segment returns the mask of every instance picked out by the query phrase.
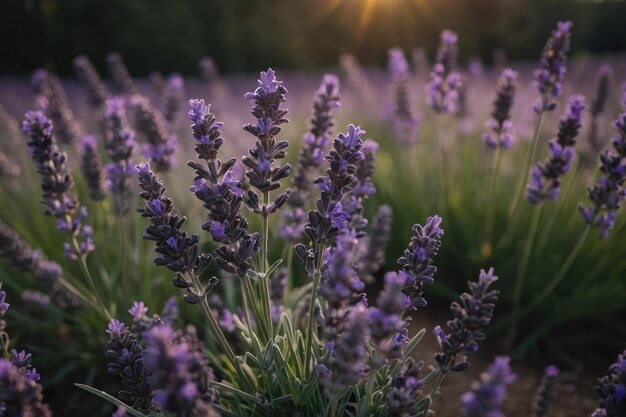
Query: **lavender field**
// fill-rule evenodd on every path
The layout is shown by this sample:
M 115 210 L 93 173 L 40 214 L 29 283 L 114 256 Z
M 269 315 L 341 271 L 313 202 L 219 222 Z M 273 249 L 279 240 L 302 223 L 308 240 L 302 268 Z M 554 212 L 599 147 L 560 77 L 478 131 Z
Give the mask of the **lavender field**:
M 626 54 L 614 52 L 598 55 L 571 52 L 577 22 L 562 20 L 545 32 L 535 59 L 511 60 L 517 51 L 496 50 L 490 63 L 474 57 L 454 30 L 439 32 L 436 45 L 410 48 L 388 47 L 386 66 L 362 65 L 356 55 L 345 52 L 325 68 L 258 68 L 258 72 L 219 73 L 220 60 L 198 55 L 197 73 L 158 72 L 137 76 L 119 52 L 98 56 L 77 55 L 72 62 L 73 76 L 58 76 L 50 69 L 36 69 L 30 77 L 6 74 L 0 82 L 0 416 L 433 416 L 626 416 L 626 217 L 620 208 L 626 195 Z

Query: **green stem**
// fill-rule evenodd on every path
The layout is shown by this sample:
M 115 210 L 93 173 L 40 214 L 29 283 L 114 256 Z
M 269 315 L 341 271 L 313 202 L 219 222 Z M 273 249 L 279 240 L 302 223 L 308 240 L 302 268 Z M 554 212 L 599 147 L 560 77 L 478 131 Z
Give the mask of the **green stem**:
M 563 264 L 555 276 L 539 295 L 535 297 L 528 307 L 526 307 L 522 314 L 525 314 L 538 305 L 550 295 L 564 277 L 569 270 L 573 262 L 579 253 L 583 246 L 592 228 L 592 225 L 587 225 L 585 229 L 579 238 L 576 244 Z
M 485 239 L 483 246 L 484 250 L 481 247 L 481 252 L 484 258 L 490 258 L 492 251 L 492 240 L 494 223 L 496 185 L 502 157 L 501 147 L 499 145 L 496 150 L 496 154 L 494 158 L 494 164 L 491 175 L 489 190 L 489 200 L 487 208 L 487 217 Z M 498 138 L 498 144 L 500 140 L 500 135 Z
M 246 388 L 254 390 L 253 385 L 246 373 L 242 370 L 236 357 L 231 347 L 225 337 L 208 303 L 207 298 L 203 296 L 201 299 L 200 306 L 210 331 L 213 336 L 218 342 L 223 353 L 224 352 L 235 369 L 243 381 L 247 384 Z M 203 290 L 198 277 L 193 274 L 189 274 L 197 294 L 202 294 Z
M 294 251 L 293 247 L 290 243 L 287 248 L 287 277 L 286 284 L 285 293 L 288 299 L 294 286 L 292 270 L 293 264 L 293 255 Z
M 262 252 L 261 267 L 262 277 L 260 281 L 262 286 L 261 291 L 261 295 L 263 306 L 262 308 L 268 331 L 268 337 L 272 339 L 273 331 L 273 324 L 271 318 L 271 307 L 269 285 L 269 281 L 270 277 L 266 276 L 269 265 L 268 261 L 269 243 L 269 217 L 268 208 L 270 197 L 269 191 L 263 192 L 263 208 L 262 212 L 263 218 L 262 243 Z
M 100 295 L 100 292 L 96 286 L 92 276 L 86 263 L 87 254 L 81 254 L 80 246 L 75 236 L 71 236 L 73 247 L 77 255 L 79 260 L 79 264 L 84 275 L 99 307 L 100 312 L 108 321 L 112 320 L 112 316 L 105 305 Z
M 268 331 L 264 320 L 262 312 L 260 312 L 256 303 L 252 287 L 250 284 L 250 279 L 246 276 L 241 276 L 240 278 L 242 286 L 244 292 L 243 297 L 244 303 L 244 307 L 246 310 L 246 316 L 247 324 L 250 329 L 250 335 L 252 335 L 252 331 L 250 313 L 251 309 L 255 316 L 257 320 L 258 327 L 261 332 L 260 337 L 261 335 L 262 342 L 265 343 L 269 340 Z M 249 307 L 253 307 L 250 309 Z
M 521 260 L 518 266 L 513 295 L 513 312 L 512 321 L 509 334 L 506 340 L 510 343 L 513 342 L 516 336 L 518 321 L 518 317 L 521 304 L 521 298 L 523 285 L 526 275 L 528 263 L 538 227 L 541 205 L 536 205 L 534 208 L 529 232 L 524 249 Z
M 528 180 L 529 172 L 538 144 L 544 117 L 544 111 L 541 111 L 538 115 L 535 125 L 535 127 L 529 151 L 527 150 L 525 162 L 521 176 L 515 191 L 514 198 L 509 208 L 508 212 L 510 217 L 517 212 L 521 201 L 521 197 L 524 193 L 524 187 Z
M 309 366 L 310 359 L 311 357 L 314 326 L 314 320 L 315 306 L 317 298 L 317 293 L 321 277 L 321 271 L 323 262 L 325 247 L 323 243 L 318 244 L 315 252 L 319 256 L 315 271 L 314 270 L 309 308 L 309 312 L 307 324 L 307 330 L 305 342 L 305 359 L 304 366 Z

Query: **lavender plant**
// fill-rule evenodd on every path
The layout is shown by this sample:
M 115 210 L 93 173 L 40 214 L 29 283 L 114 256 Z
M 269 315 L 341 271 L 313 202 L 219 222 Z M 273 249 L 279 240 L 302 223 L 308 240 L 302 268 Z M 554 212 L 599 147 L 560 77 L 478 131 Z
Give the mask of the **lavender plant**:
M 489 289 L 496 276 L 482 271 L 478 282 L 470 284 L 470 292 L 451 306 L 456 318 L 449 323 L 450 333 L 443 342 L 441 332 L 437 332 L 443 351 L 435 358 L 439 368 L 422 378 L 423 363 L 409 359 L 425 331 L 409 337 L 409 313 L 425 305 L 422 284 L 434 282 L 435 267 L 432 263 L 439 250 L 443 233 L 440 216 L 431 216 L 423 227 L 416 223 L 409 246 L 399 260 L 400 270 L 385 275 L 385 286 L 374 306 L 369 307 L 359 275 L 364 253 L 356 249 L 367 232 L 352 220 L 364 212 L 345 209 L 346 203 L 369 194 L 373 160 L 361 138 L 363 130 L 350 124 L 347 134 L 339 134 L 326 158 L 327 173 L 314 181 L 321 191 L 304 231 L 309 242 L 297 244 L 295 251 L 303 261 L 308 278 L 302 288 L 284 287 L 293 270 L 268 266 L 269 251 L 259 243 L 259 236 L 266 237 L 269 226 L 261 222 L 262 233 L 252 233 L 241 209 L 244 201 L 250 212 L 261 214 L 264 221 L 288 200 L 287 192 L 261 203 L 254 190 L 264 194 L 277 189 L 289 166 L 277 166 L 287 145 L 274 139 L 286 119 L 282 105 L 286 91 L 271 69 L 261 74 L 258 89 L 245 97 L 253 100 L 256 124 L 243 127 L 258 139 L 243 161 L 247 167 L 247 185 L 233 179 L 234 158 L 224 162 L 218 156 L 223 144 L 222 127 L 203 100 L 191 100 L 189 115 L 198 160 L 188 162 L 197 175 L 190 189 L 208 210 L 208 219 L 202 226 L 220 246 L 210 253 L 200 254 L 200 237 L 181 231 L 186 219 L 173 211 L 173 201 L 165 196 L 165 185 L 151 170 L 149 164 L 139 165 L 137 175 L 145 205 L 137 210 L 150 221 L 144 237 L 155 242 L 155 264 L 166 267 L 176 275 L 171 283 L 184 290 L 186 303 L 199 306 L 207 322 L 210 342 L 204 347 L 192 330 L 174 331 L 171 312 L 149 317 L 145 303 L 135 302 L 130 310 L 132 326 L 113 319 L 108 326 L 109 371 L 121 378 L 120 401 L 91 388 L 80 386 L 116 403 L 123 410 L 137 416 L 149 413 L 160 415 L 268 415 L 288 413 L 343 415 L 388 415 L 388 409 L 425 417 L 442 381 L 449 371 L 460 371 L 469 365 L 460 355 L 475 352 L 484 335 L 480 331 L 491 319 L 496 292 Z M 229 314 L 216 294 L 217 277 L 205 280 L 203 272 L 214 263 L 226 274 L 238 275 L 241 288 L 242 314 Z M 379 212 L 376 230 L 388 228 L 390 211 L 384 207 Z M 309 310 L 303 321 L 296 320 L 301 311 Z M 368 242 L 380 242 L 381 236 L 371 237 Z
M 411 144 L 417 142 L 417 132 L 419 124 L 419 120 L 412 108 L 412 100 L 410 94 L 409 84 L 410 78 L 409 65 L 402 50 L 398 48 L 391 48 L 388 53 L 388 70 L 391 80 L 389 88 L 389 92 L 392 109 L 392 121 L 396 139 L 402 144 Z

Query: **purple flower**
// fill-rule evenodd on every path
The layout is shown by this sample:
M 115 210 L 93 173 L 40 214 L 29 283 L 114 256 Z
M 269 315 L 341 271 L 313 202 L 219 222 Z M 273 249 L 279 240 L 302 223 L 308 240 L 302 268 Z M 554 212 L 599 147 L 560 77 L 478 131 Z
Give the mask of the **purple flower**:
M 406 283 L 403 290 L 410 298 L 410 308 L 414 309 L 418 307 L 422 307 L 426 305 L 426 301 L 422 296 L 422 291 L 423 283 L 433 284 L 434 280 L 434 275 L 438 269 L 432 264 L 434 258 L 438 253 L 441 243 L 441 239 L 443 235 L 443 230 L 439 227 L 442 221 L 441 217 L 437 216 L 428 217 L 425 227 L 415 223 L 413 227 L 414 236 L 412 237 L 408 248 L 404 251 L 404 255 L 398 259 L 398 261 L 406 278 Z
M 588 188 L 588 195 L 592 204 L 589 208 L 579 204 L 579 211 L 585 222 L 593 227 L 600 228 L 600 238 L 606 238 L 616 219 L 616 213 L 620 206 L 621 201 L 626 197 L 626 191 L 622 186 L 626 179 L 626 139 L 626 112 L 617 117 L 614 123 L 614 127 L 617 133 L 612 140 L 615 149 L 617 154 L 607 150 L 600 157 L 601 165 L 600 169 L 602 174 L 596 185 Z
M 124 94 L 129 96 L 137 94 L 138 91 L 120 53 L 116 52 L 112 52 L 107 55 L 106 59 L 109 71 L 116 85 Z
M 84 55 L 80 55 L 75 58 L 73 62 L 74 71 L 77 77 L 87 88 L 89 103 L 95 108 L 100 109 L 104 106 L 106 101 L 111 96 L 106 86 L 103 82 L 100 76 L 88 57 Z
M 386 249 L 391 233 L 392 211 L 391 207 L 384 205 L 379 206 L 372 222 L 371 230 L 365 241 L 366 248 L 359 261 L 359 271 L 364 281 L 369 284 L 373 282 L 374 278 L 373 274 L 378 271 L 385 262 Z
M 566 61 L 570 46 L 572 22 L 567 21 L 565 22 L 558 22 L 557 27 L 554 31 L 544 47 L 541 58 L 541 68 L 534 71 L 535 82 L 539 91 L 541 96 L 535 103 L 533 107 L 537 113 L 554 110 L 556 103 L 554 99 L 560 95 L 563 81 L 566 70 Z
M 510 112 L 513 103 L 516 87 L 517 72 L 507 68 L 502 73 L 498 80 L 498 86 L 495 99 L 493 104 L 492 117 L 485 125 L 489 131 L 483 135 L 483 140 L 489 148 L 501 147 L 507 149 L 509 148 L 513 139 L 514 132 Z
M 275 76 L 274 72 L 271 68 L 260 74 L 259 85 L 255 91 L 246 94 L 245 98 L 253 103 L 251 112 L 256 120 L 256 124 L 246 124 L 243 129 L 257 138 L 253 148 L 248 149 L 248 155 L 242 158 L 242 162 L 248 169 L 245 174 L 251 187 L 256 189 L 264 195 L 268 195 L 269 192 L 280 188 L 280 180 L 288 177 L 292 165 L 277 166 L 277 160 L 285 158 L 288 142 L 283 140 L 276 141 L 276 136 L 281 132 L 281 125 L 288 122 L 286 115 L 288 110 L 282 107 L 287 91 L 283 84 Z M 267 212 L 274 213 L 287 201 L 289 191 L 277 195 L 272 203 L 265 202 L 263 207 L 259 206 L 259 197 L 255 191 L 249 190 L 244 203 L 255 213 Z
M 4 291 L 0 291 L 0 317 L 4 315 L 8 310 L 8 309 L 10 306 L 11 305 L 5 302 L 6 296 L 6 292 Z
M 204 100 L 191 100 L 188 116 L 193 123 L 191 127 L 196 143 L 195 149 L 199 159 L 206 162 L 191 161 L 187 164 L 195 170 L 196 176 L 194 180 L 194 184 L 190 189 L 209 212 L 208 221 L 202 225 L 203 230 L 209 231 L 214 240 L 223 244 L 215 253 L 218 265 L 229 272 L 240 271 L 243 275 L 251 267 L 252 257 L 258 246 L 258 234 L 248 235 L 248 222 L 241 214 L 241 207 L 243 200 L 243 190 L 239 181 L 233 178 L 232 169 L 236 162 L 234 158 L 224 162 L 217 158 L 219 149 L 224 142 L 221 131 L 222 123 L 216 121 L 215 115 L 210 112 L 210 108 L 204 104 Z
M 608 65 L 602 65 L 598 70 L 596 77 L 596 88 L 595 95 L 589 110 L 591 118 L 588 139 L 588 141 L 595 156 L 598 154 L 604 145 L 604 141 L 600 138 L 598 118 L 604 110 L 610 91 L 613 75 L 613 69 Z
M 527 188 L 527 199 L 532 204 L 538 204 L 547 198 L 552 201 L 556 200 L 560 187 L 561 181 L 561 177 L 570 170 L 575 153 L 573 148 L 576 142 L 576 137 L 580 131 L 582 120 L 582 113 L 585 108 L 585 101 L 583 96 L 571 96 L 566 115 L 561 119 L 557 136 L 549 141 L 549 155 L 545 162 L 539 164 L 531 169 L 531 181 Z
M 208 385 L 214 378 L 213 371 L 208 365 L 205 352 L 196 336 L 195 332 L 186 332 L 176 331 L 166 324 L 147 330 L 143 335 L 146 346 L 144 353 L 145 367 L 150 370 L 149 382 L 155 388 L 155 401 L 162 410 L 186 415 L 192 412 L 207 416 L 212 409 L 210 404 L 218 400 L 218 393 Z
M 463 293 L 460 298 L 460 302 L 453 302 L 450 307 L 454 318 L 446 323 L 450 333 L 446 334 L 439 326 L 434 329 L 442 352 L 436 354 L 435 358 L 442 373 L 464 371 L 469 365 L 465 357 L 461 357 L 461 361 L 457 363 L 458 355 L 474 353 L 478 350 L 478 342 L 485 339 L 481 329 L 490 323 L 497 298 L 498 292 L 489 288 L 497 279 L 492 268 L 486 272 L 481 269 L 478 282 L 469 282 L 470 293 Z
M 419 120 L 411 107 L 412 100 L 409 87 L 410 78 L 409 67 L 402 50 L 398 48 L 393 48 L 388 51 L 388 69 L 391 79 L 391 83 L 389 86 L 389 91 L 391 98 L 393 127 L 395 132 L 395 136 L 399 143 L 404 144 L 409 144 L 417 142 L 417 131 L 419 124 Z
M 47 404 L 43 402 L 42 388 L 40 384 L 34 381 L 16 365 L 9 360 L 2 358 L 0 360 L 0 385 L 2 393 L 2 403 L 0 406 L 0 411 L 3 416 L 19 416 L 50 417 L 52 414 Z
M 130 128 L 126 117 L 125 100 L 119 96 L 106 100 L 104 117 L 105 127 L 105 148 L 111 162 L 105 167 L 106 187 L 111 194 L 114 211 L 119 215 L 123 215 L 128 212 L 133 194 L 133 186 L 131 180 L 136 172 L 132 163 L 131 158 L 134 146 L 134 133 Z
M 495 358 L 494 362 L 490 365 L 487 371 L 482 373 L 478 382 L 472 385 L 472 390 L 462 395 L 461 400 L 463 407 L 462 417 L 503 417 L 504 415 L 501 410 L 506 395 L 507 385 L 511 384 L 517 377 L 512 372 L 509 365 L 510 358 L 504 356 L 500 356 Z
M 622 354 L 618 355 L 617 361 L 610 366 L 608 374 L 599 379 L 598 385 L 594 387 L 594 391 L 600 398 L 600 408 L 594 412 L 594 416 L 618 417 L 626 414 L 626 349 Z
M 420 411 L 418 406 L 419 400 L 422 396 L 422 389 L 424 386 L 424 382 L 422 378 L 423 362 L 414 360 L 410 357 L 403 361 L 401 373 L 394 377 L 389 391 L 387 395 L 387 404 L 389 408 L 389 415 L 398 416 L 410 416 L 419 415 Z
M 99 201 L 104 199 L 104 194 L 102 180 L 102 165 L 95 136 L 91 135 L 86 135 L 81 138 L 81 169 L 88 188 L 90 197 L 94 200 Z
M 533 411 L 535 417 L 543 417 L 547 415 L 549 407 L 553 400 L 555 395 L 555 391 L 558 375 L 559 377 L 559 369 L 555 366 L 551 365 L 551 366 L 546 367 L 532 407 Z
M 41 186 L 43 193 L 44 212 L 56 218 L 61 232 L 73 238 L 78 237 L 81 233 L 81 222 L 86 216 L 86 209 L 82 208 L 76 215 L 78 203 L 70 191 L 72 184 L 72 180 L 67 167 L 67 157 L 65 153 L 60 151 L 52 134 L 53 126 L 51 121 L 40 111 L 26 113 L 22 126 L 22 130 L 29 137 L 27 142 L 31 157 L 37 165 L 37 170 L 41 177 Z M 71 252 L 75 256 L 83 255 L 94 249 L 93 245 L 87 242 L 91 235 L 83 233 L 85 240 L 80 243 L 84 245 L 80 253 Z
M 430 75 L 431 79 L 426 88 L 427 102 L 432 109 L 437 113 L 454 113 L 456 110 L 461 84 L 460 74 L 452 70 L 455 68 L 458 51 L 457 42 L 457 35 L 453 32 L 445 30 L 441 33 L 439 47 L 437 53 L 435 64 Z
M 107 369 L 109 373 L 120 377 L 122 388 L 119 392 L 119 396 L 122 401 L 128 401 L 133 407 L 143 411 L 151 411 L 153 392 L 148 380 L 149 372 L 145 367 L 144 362 L 144 352 L 137 340 L 137 339 L 123 323 L 117 320 L 111 320 L 107 328 L 106 332 L 109 336 L 109 340 L 106 345 L 106 356 L 112 360 L 108 365 Z
M 161 113 L 154 109 L 148 100 L 144 96 L 134 95 L 131 100 L 131 104 L 135 112 L 135 122 L 137 129 L 144 137 L 149 144 L 144 147 L 143 154 L 153 162 L 157 171 L 167 171 L 174 165 L 174 156 L 177 145 L 177 137 L 168 131 L 167 124 Z
M 334 346 L 331 362 L 326 368 L 327 372 L 320 375 L 321 382 L 329 391 L 329 396 L 334 391 L 339 390 L 351 385 L 358 383 L 365 375 L 365 361 L 368 355 L 366 344 L 369 337 L 368 314 L 368 310 L 366 306 L 362 304 L 358 304 L 349 310 L 342 332 L 340 333 Z

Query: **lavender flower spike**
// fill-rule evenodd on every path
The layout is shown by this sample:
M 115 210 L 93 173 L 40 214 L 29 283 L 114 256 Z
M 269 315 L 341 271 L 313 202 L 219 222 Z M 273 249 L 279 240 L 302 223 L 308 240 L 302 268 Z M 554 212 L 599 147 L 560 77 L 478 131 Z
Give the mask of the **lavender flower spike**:
M 199 159 L 205 162 L 206 166 L 197 161 L 191 161 L 187 164 L 195 170 L 196 176 L 194 180 L 194 184 L 190 189 L 209 212 L 208 219 L 202 226 L 203 230 L 207 230 L 215 241 L 224 244 L 216 252 L 216 261 L 221 268 L 228 272 L 244 274 L 251 268 L 252 256 L 258 245 L 258 234 L 247 234 L 248 222 L 241 214 L 241 207 L 243 199 L 243 190 L 239 181 L 235 180 L 232 175 L 231 169 L 237 161 L 233 158 L 223 163 L 217 156 L 220 148 L 224 142 L 221 130 L 223 123 L 217 121 L 214 114 L 209 112 L 209 106 L 205 105 L 204 100 L 191 100 L 188 116 L 193 123 L 191 127 L 196 143 L 195 150 Z
M 119 96 L 106 100 L 104 117 L 105 127 L 105 146 L 110 162 L 105 168 L 106 187 L 111 194 L 114 210 L 119 216 L 127 213 L 130 207 L 130 200 L 133 195 L 133 186 L 131 180 L 135 176 L 136 171 L 131 159 L 134 146 L 134 133 L 130 127 L 126 117 L 125 100 Z
M 532 407 L 533 411 L 535 417 L 544 417 L 547 415 L 549 407 L 555 396 L 555 391 L 558 377 L 560 372 L 558 368 L 554 366 L 547 366 L 543 376 Z
M 410 308 L 425 307 L 426 301 L 422 296 L 422 288 L 424 283 L 432 284 L 434 281 L 434 275 L 438 269 L 432 265 L 434 257 L 438 254 L 443 234 L 443 230 L 439 227 L 442 221 L 441 217 L 437 216 L 428 217 L 425 227 L 415 223 L 413 227 L 414 236 L 412 237 L 408 248 L 404 251 L 404 255 L 398 259 L 398 263 L 402 268 L 400 272 L 405 276 L 406 282 L 403 292 L 410 297 Z
M 462 83 L 460 74 L 454 70 L 458 53 L 457 42 L 458 38 L 456 34 L 448 30 L 444 30 L 441 34 L 439 47 L 437 52 L 436 61 L 430 74 L 431 80 L 426 86 L 427 104 L 437 113 L 455 113 L 458 102 L 459 93 Z
M 29 111 L 25 116 L 22 126 L 22 130 L 28 137 L 28 145 L 31 157 L 37 163 L 37 171 L 41 176 L 41 187 L 43 191 L 43 197 L 44 213 L 53 216 L 57 219 L 57 229 L 73 239 L 82 236 L 82 241 L 78 243 L 78 247 L 72 249 L 67 242 L 65 248 L 66 256 L 73 258 L 85 255 L 94 250 L 94 246 L 91 238 L 93 231 L 90 226 L 81 224 L 83 220 L 88 215 L 85 207 L 80 208 L 77 214 L 78 204 L 75 198 L 70 192 L 72 181 L 68 171 L 66 154 L 58 149 L 55 139 L 52 135 L 53 127 L 52 122 L 40 111 Z
M 589 110 L 591 118 L 588 140 L 589 144 L 594 155 L 597 155 L 600 151 L 604 144 L 600 137 L 599 128 L 599 118 L 604 110 L 610 91 L 613 75 L 613 69 L 608 65 L 602 65 L 599 69 L 596 78 L 596 93 Z
M 454 318 L 446 323 L 450 333 L 446 334 L 439 326 L 435 326 L 434 333 L 443 352 L 436 353 L 435 357 L 442 373 L 463 371 L 470 365 L 464 356 L 457 364 L 458 355 L 474 353 L 478 350 L 478 342 L 484 339 L 485 335 L 480 330 L 490 323 L 497 298 L 498 292 L 489 288 L 497 279 L 492 268 L 487 271 L 481 270 L 478 281 L 469 283 L 470 293 L 463 293 L 460 297 L 460 303 L 454 301 L 450 307 Z
M 594 387 L 595 394 L 600 397 L 600 407 L 594 412 L 593 416 L 604 417 L 620 417 L 626 415 L 626 349 L 622 354 L 618 355 L 617 361 L 610 366 L 608 374 L 599 379 L 598 385 Z
M 507 68 L 502 73 L 498 80 L 498 87 L 495 99 L 493 105 L 492 118 L 485 123 L 485 127 L 489 130 L 482 137 L 485 144 L 490 148 L 495 148 L 500 147 L 506 149 L 510 147 L 514 137 L 514 131 L 510 113 L 513 102 L 516 89 L 516 80 L 519 73 Z
M 571 31 L 573 24 L 569 21 L 557 23 L 557 28 L 553 31 L 544 48 L 541 58 L 541 68 L 536 70 L 534 73 L 535 82 L 541 96 L 534 104 L 533 108 L 537 113 L 554 110 L 557 103 L 553 100 L 560 95 L 563 81 L 566 70 L 566 61 L 570 46 Z
M 281 131 L 281 125 L 288 122 L 285 116 L 289 110 L 282 108 L 287 90 L 276 77 L 272 68 L 260 73 L 259 85 L 254 92 L 245 93 L 245 98 L 253 103 L 251 113 L 256 119 L 256 124 L 246 124 L 243 129 L 257 138 L 254 147 L 248 150 L 249 156 L 242 157 L 242 162 L 248 169 L 245 175 L 249 180 L 251 187 L 255 188 L 266 197 L 270 191 L 276 190 L 281 187 L 279 181 L 289 176 L 291 165 L 276 166 L 276 161 L 285 158 L 288 142 L 284 140 L 277 141 L 276 137 Z M 259 197 L 253 190 L 249 190 L 244 202 L 254 213 L 273 213 L 279 210 L 287 200 L 290 191 L 276 195 L 271 206 L 269 201 L 263 201 L 263 207 L 259 206 Z
M 557 136 L 548 142 L 550 150 L 549 156 L 544 163 L 541 163 L 531 169 L 531 181 L 527 188 L 527 198 L 530 203 L 534 205 L 538 204 L 547 198 L 553 202 L 558 195 L 560 189 L 561 177 L 569 171 L 575 154 L 574 147 L 576 143 L 576 137 L 580 131 L 582 120 L 582 114 L 585 108 L 585 99 L 581 96 L 572 96 L 570 98 L 566 115 L 561 119 Z
M 102 165 L 95 136 L 91 135 L 86 135 L 81 138 L 81 167 L 89 192 L 90 197 L 94 200 L 99 201 L 104 199 L 104 194 L 102 180 Z
M 137 95 L 132 97 L 131 104 L 135 111 L 135 122 L 137 127 L 137 131 L 141 133 L 150 144 L 144 147 L 143 154 L 152 161 L 157 171 L 167 171 L 174 165 L 174 156 L 176 149 L 176 136 L 169 133 L 166 122 L 161 113 L 154 109 L 148 100 L 142 96 Z
M 365 305 L 360 304 L 350 309 L 348 314 L 344 329 L 338 338 L 333 353 L 333 361 L 330 367 L 324 365 L 320 365 L 321 381 L 324 386 L 328 388 L 331 395 L 333 391 L 358 383 L 365 375 L 365 361 L 368 355 L 366 344 L 369 337 L 369 328 L 367 320 L 368 310 Z
M 99 109 L 103 107 L 110 94 L 106 86 L 103 82 L 100 76 L 88 57 L 84 55 L 80 55 L 75 58 L 73 62 L 74 71 L 78 79 L 86 85 L 88 93 L 89 103 L 95 108 Z
M 616 219 L 616 213 L 620 206 L 621 201 L 626 197 L 626 191 L 622 186 L 626 180 L 626 112 L 617 117 L 614 123 L 614 127 L 617 133 L 612 139 L 612 142 L 617 154 L 607 150 L 600 157 L 601 164 L 600 168 L 602 175 L 595 186 L 588 188 L 588 195 L 592 204 L 588 209 L 579 203 L 579 211 L 585 222 L 593 227 L 600 228 L 600 238 L 606 238 Z
M 487 371 L 481 374 L 480 381 L 473 382 L 471 386 L 472 390 L 466 393 L 460 398 L 463 405 L 462 417 L 505 417 L 501 410 L 506 394 L 507 385 L 511 384 L 516 379 L 516 375 L 512 373 L 509 364 L 510 359 L 504 356 L 500 356 L 495 358 L 494 362 L 490 365 Z
M 129 96 L 137 94 L 138 91 L 130 74 L 124 62 L 121 54 L 117 52 L 112 52 L 107 55 L 106 59 L 109 71 L 116 85 L 121 89 L 124 94 Z
M 217 417 L 211 404 L 219 400 L 218 394 L 209 386 L 209 382 L 215 379 L 212 369 L 208 365 L 205 352 L 199 348 L 200 344 L 194 333 L 175 331 L 167 324 L 151 328 L 143 334 L 146 345 L 144 355 L 146 368 L 152 371 L 147 380 L 155 390 L 155 401 L 161 410 L 181 415 Z
M 143 411 L 149 411 L 152 407 L 153 390 L 148 381 L 149 372 L 144 365 L 144 353 L 136 338 L 129 330 L 126 325 L 117 320 L 112 320 L 109 324 L 106 332 L 109 336 L 109 340 L 106 344 L 106 356 L 113 360 L 109 363 L 107 369 L 109 373 L 120 377 L 122 388 L 119 392 L 119 396 L 122 401 L 128 401 L 133 407 Z
M 388 53 L 388 71 L 391 77 L 391 82 L 389 89 L 393 111 L 392 119 L 395 136 L 399 143 L 404 144 L 410 144 L 417 142 L 417 132 L 419 124 L 419 120 L 411 107 L 411 101 L 409 85 L 410 77 L 409 66 L 402 50 L 398 48 L 391 48 Z

